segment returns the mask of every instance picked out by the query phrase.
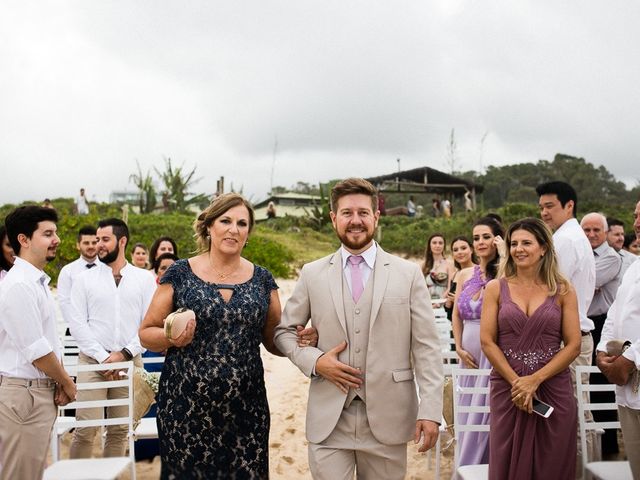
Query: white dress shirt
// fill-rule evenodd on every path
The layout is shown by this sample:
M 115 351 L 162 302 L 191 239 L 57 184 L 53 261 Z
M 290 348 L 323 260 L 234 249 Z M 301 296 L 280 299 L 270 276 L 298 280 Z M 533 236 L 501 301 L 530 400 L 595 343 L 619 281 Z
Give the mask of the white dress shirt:
M 590 244 L 584 232 L 575 218 L 571 218 L 559 227 L 553 235 L 554 246 L 558 261 L 560 272 L 572 283 L 577 295 L 580 323 L 580 327 L 583 332 L 588 332 L 594 329 L 594 323 L 586 316 L 594 294 L 596 273 L 594 255 Z
M 80 274 L 75 278 L 71 295 L 71 313 L 69 324 L 71 333 L 78 343 L 80 351 L 100 362 L 106 360 L 111 352 L 120 351 L 126 347 L 134 356 L 143 352 L 138 335 L 138 329 L 151 301 L 156 288 L 155 279 L 150 272 L 127 263 L 120 271 L 122 278 L 116 287 L 111 267 L 98 261 L 97 266 Z
M 617 252 L 622 258 L 622 267 L 619 276 L 620 281 L 631 264 L 633 264 L 639 257 L 623 249 L 622 249 Z
M 363 257 L 364 261 L 357 266 L 360 270 L 364 288 L 374 268 L 377 251 L 377 245 L 374 241 L 370 247 L 359 255 Z M 353 255 L 353 254 L 346 250 L 343 244 L 340 249 L 344 276 L 350 291 L 352 292 L 350 267 L 348 263 L 348 258 Z
M 616 298 L 610 309 L 604 325 L 600 342 L 596 350 L 606 352 L 606 346 L 607 342 L 614 339 L 619 340 L 628 340 L 633 344 L 622 355 L 635 363 L 636 367 L 640 369 L 640 262 L 634 262 L 628 269 L 618 290 Z M 631 384 L 616 387 L 616 400 L 618 404 L 635 409 L 640 409 L 640 393 L 633 393 Z
M 71 293 L 74 279 L 80 274 L 88 269 L 87 265 L 91 263 L 95 265 L 100 262 L 97 257 L 92 262 L 88 262 L 82 255 L 81 257 L 63 267 L 59 273 L 57 287 L 57 298 L 63 318 L 68 326 L 71 315 Z
M 0 375 L 25 379 L 47 378 L 46 374 L 34 366 L 32 362 L 52 352 L 61 358 L 61 347 L 56 327 L 55 304 L 48 285 L 51 278 L 43 271 L 38 269 L 29 262 L 17 257 L 13 266 L 0 284 Z

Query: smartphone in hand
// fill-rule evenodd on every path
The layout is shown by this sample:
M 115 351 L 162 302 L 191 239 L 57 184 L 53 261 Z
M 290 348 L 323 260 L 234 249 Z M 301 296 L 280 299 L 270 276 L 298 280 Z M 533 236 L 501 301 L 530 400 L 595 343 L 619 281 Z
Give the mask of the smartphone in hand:
M 535 398 L 533 400 L 533 412 L 545 418 L 547 418 L 550 416 L 554 409 L 553 407 Z

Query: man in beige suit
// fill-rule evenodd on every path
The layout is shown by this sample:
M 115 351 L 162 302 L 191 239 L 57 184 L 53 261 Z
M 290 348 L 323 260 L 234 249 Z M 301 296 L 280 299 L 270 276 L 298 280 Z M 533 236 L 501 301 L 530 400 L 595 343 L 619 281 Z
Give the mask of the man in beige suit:
M 427 288 L 418 266 L 384 252 L 373 240 L 379 217 L 376 190 L 367 180 L 350 178 L 335 185 L 331 193 L 331 220 L 342 245 L 336 253 L 304 266 L 275 335 L 276 346 L 311 379 L 307 413 L 306 433 L 309 444 L 309 464 L 314 479 L 351 479 L 355 468 L 359 479 L 403 479 L 406 471 L 406 443 L 412 439 L 421 445 L 418 450 L 422 453 L 435 445 L 442 409 L 442 373 L 440 347 Z M 298 347 L 296 330 L 305 326 L 310 319 L 319 336 L 317 347 Z M 416 396 L 416 382 L 420 392 Z

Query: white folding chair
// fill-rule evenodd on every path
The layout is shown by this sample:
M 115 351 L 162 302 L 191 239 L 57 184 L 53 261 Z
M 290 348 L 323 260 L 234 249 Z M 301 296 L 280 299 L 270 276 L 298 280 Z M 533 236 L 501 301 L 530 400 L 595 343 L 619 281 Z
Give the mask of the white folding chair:
M 459 456 L 459 445 L 460 433 L 465 432 L 489 432 L 490 428 L 489 424 L 483 424 L 467 423 L 463 424 L 458 421 L 460 414 L 464 413 L 468 414 L 475 413 L 489 413 L 490 409 L 489 404 L 481 406 L 468 406 L 460 405 L 460 399 L 462 395 L 481 394 L 489 395 L 489 387 L 488 382 L 486 387 L 464 387 L 459 385 L 459 377 L 466 377 L 470 376 L 479 377 L 489 377 L 491 369 L 472 369 L 452 368 L 452 378 L 454 389 L 453 399 L 454 411 L 454 426 L 455 432 L 454 436 L 456 443 L 454 458 L 454 464 L 458 477 L 464 480 L 484 480 L 488 478 L 488 464 L 458 466 Z
M 77 383 L 78 391 L 122 387 L 127 387 L 128 394 L 126 398 L 120 399 L 89 401 L 77 400 L 65 406 L 58 407 L 60 411 L 73 409 L 78 410 L 86 408 L 102 408 L 116 406 L 128 406 L 128 413 L 127 417 L 109 418 L 103 418 L 95 420 L 77 420 L 72 417 L 63 417 L 59 416 L 56 423 L 64 419 L 65 425 L 70 428 L 93 427 L 101 427 L 109 425 L 126 425 L 128 432 L 129 456 L 123 457 L 58 460 L 46 469 L 43 478 L 45 480 L 85 480 L 89 478 L 96 480 L 105 480 L 116 479 L 129 466 L 131 471 L 131 479 L 135 480 L 135 465 L 133 435 L 133 361 L 126 362 L 103 364 L 80 365 L 67 369 L 71 375 L 86 371 L 103 371 L 115 369 L 122 369 L 124 374 L 120 380 L 108 380 L 86 383 Z
M 576 371 L 576 384 L 578 403 L 578 415 L 582 452 L 587 452 L 586 430 L 620 429 L 620 421 L 603 422 L 589 421 L 585 418 L 585 412 L 597 410 L 601 411 L 608 410 L 617 410 L 617 403 L 592 403 L 584 399 L 590 397 L 590 392 L 615 391 L 615 384 L 589 384 L 589 374 L 601 372 L 596 366 L 577 366 Z M 632 473 L 628 461 L 599 461 L 589 462 L 586 454 L 582 456 L 582 477 L 586 478 L 584 473 L 588 472 L 595 478 L 601 480 L 633 480 Z

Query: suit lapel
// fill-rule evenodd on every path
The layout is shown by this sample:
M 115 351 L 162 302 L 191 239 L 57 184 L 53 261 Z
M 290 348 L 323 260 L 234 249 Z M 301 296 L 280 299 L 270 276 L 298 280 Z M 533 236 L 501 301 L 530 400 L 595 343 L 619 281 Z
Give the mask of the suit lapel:
M 331 257 L 329 268 L 327 272 L 327 278 L 331 296 L 338 319 L 345 333 L 345 339 L 347 334 L 346 322 L 344 310 L 343 285 L 343 279 L 342 258 L 339 251 Z
M 373 274 L 373 288 L 374 286 L 371 310 L 371 314 L 369 323 L 370 327 L 370 332 L 373 327 L 374 323 L 377 318 L 380 307 L 384 297 L 389 277 L 389 258 L 387 253 L 385 252 L 378 245 L 378 249 Z

